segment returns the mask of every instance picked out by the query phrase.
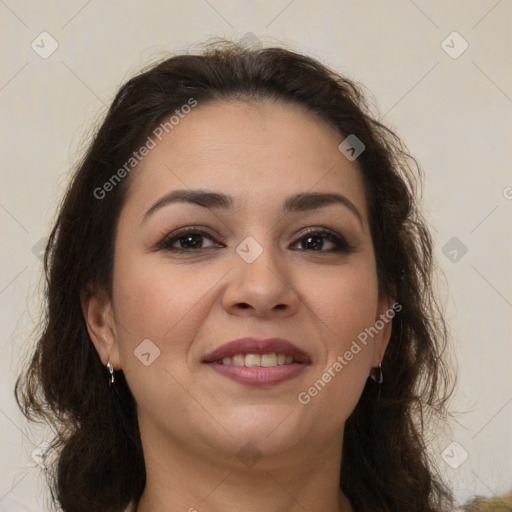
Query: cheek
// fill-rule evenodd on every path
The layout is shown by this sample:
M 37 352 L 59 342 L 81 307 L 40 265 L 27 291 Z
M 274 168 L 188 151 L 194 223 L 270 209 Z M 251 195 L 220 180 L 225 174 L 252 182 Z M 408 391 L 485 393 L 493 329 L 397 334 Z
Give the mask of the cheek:
M 149 257 L 118 259 L 114 278 L 114 303 L 116 320 L 118 325 L 118 344 L 121 364 L 132 389 L 138 392 L 154 395 L 150 389 L 161 388 L 163 381 L 171 394 L 180 390 L 173 379 L 183 384 L 189 382 L 190 348 L 197 337 L 211 308 L 215 286 L 225 273 L 210 267 L 202 271 L 191 265 L 180 265 L 161 262 L 152 262 Z
M 310 275 L 305 279 L 303 289 L 312 291 L 306 294 L 306 304 L 314 313 L 313 318 L 317 331 L 309 334 L 317 340 L 320 332 L 325 344 L 325 350 L 317 371 L 310 380 L 308 389 L 301 390 L 307 394 L 302 396 L 304 401 L 311 400 L 320 416 L 329 410 L 330 422 L 337 423 L 345 421 L 357 403 L 368 377 L 372 353 L 371 338 L 365 337 L 365 330 L 374 325 L 376 318 L 378 302 L 378 287 L 374 264 L 370 259 L 353 266 L 341 267 L 328 275 Z
M 307 306 L 321 322 L 327 335 L 331 341 L 330 345 L 335 345 L 341 350 L 362 331 L 374 323 L 377 311 L 378 301 L 378 288 L 375 268 L 372 260 L 368 258 L 357 262 L 357 264 L 343 266 L 324 272 L 316 272 L 304 273 L 300 287 L 302 291 L 302 299 Z
M 184 390 L 191 386 L 188 356 L 194 340 L 204 321 L 210 303 L 209 294 L 221 275 L 192 271 L 182 266 L 125 261 L 118 265 L 114 281 L 115 314 L 118 327 L 118 343 L 121 365 L 129 386 L 139 407 L 153 416 L 154 412 L 162 409 L 162 403 L 173 404 L 177 417 L 187 417 L 194 405 Z M 179 421 L 174 418 L 160 418 L 162 425 L 166 422 L 178 429 Z
M 148 337 L 152 336 L 158 339 L 165 338 L 166 333 L 170 333 L 184 319 L 207 297 L 210 290 L 219 277 L 211 273 L 192 271 L 190 267 L 160 263 L 154 263 L 134 260 L 122 262 L 118 266 L 114 281 L 114 296 L 116 300 L 116 317 L 126 324 L 132 334 L 136 334 Z

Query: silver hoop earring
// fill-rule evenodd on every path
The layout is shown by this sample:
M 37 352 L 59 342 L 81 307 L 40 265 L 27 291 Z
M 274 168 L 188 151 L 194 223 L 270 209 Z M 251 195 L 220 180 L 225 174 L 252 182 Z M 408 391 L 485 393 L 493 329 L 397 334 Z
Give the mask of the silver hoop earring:
M 372 380 L 378 384 L 381 385 L 383 381 L 383 373 L 381 368 L 381 364 L 380 363 L 378 367 L 373 367 L 371 370 L 369 375 Z
M 106 366 L 110 374 L 108 382 L 109 384 L 109 386 L 110 388 L 115 381 L 113 364 L 109 361 L 108 360 Z

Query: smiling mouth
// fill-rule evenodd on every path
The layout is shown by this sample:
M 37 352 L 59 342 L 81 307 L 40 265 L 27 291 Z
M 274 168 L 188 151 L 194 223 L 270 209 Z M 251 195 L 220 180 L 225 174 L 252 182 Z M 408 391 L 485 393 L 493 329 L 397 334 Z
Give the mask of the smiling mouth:
M 305 370 L 310 363 L 296 360 L 292 355 L 278 352 L 270 352 L 262 354 L 250 353 L 240 353 L 230 356 L 226 356 L 221 359 L 210 361 L 202 361 L 218 374 L 240 384 L 256 387 L 269 387 L 277 385 L 289 380 L 295 377 Z
M 282 383 L 298 375 L 312 363 L 309 355 L 287 340 L 280 338 L 261 339 L 250 337 L 246 337 L 226 343 L 203 357 L 202 362 L 218 374 L 222 376 L 244 385 L 269 387 Z

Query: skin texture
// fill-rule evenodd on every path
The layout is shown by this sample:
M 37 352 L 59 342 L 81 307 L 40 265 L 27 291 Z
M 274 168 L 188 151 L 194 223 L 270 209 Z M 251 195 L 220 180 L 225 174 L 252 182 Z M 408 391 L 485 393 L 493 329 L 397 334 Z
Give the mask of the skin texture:
M 379 293 L 363 183 L 357 163 L 349 161 L 337 148 L 344 137 L 323 121 L 291 104 L 228 101 L 199 106 L 176 125 L 134 171 L 126 203 L 121 213 L 116 240 L 112 299 L 99 292 L 82 304 L 90 335 L 103 363 L 109 359 L 117 370 L 123 370 L 136 401 L 147 474 L 147 484 L 137 512 L 194 510 L 218 512 L 229 507 L 245 511 L 352 510 L 338 487 L 344 424 L 359 399 L 371 368 L 380 364 L 389 339 L 391 321 L 306 405 L 299 403 L 297 394 L 308 390 L 366 328 L 371 326 L 394 304 L 392 299 Z M 244 386 L 218 374 L 200 361 L 208 353 L 227 342 L 245 336 L 287 338 L 310 356 L 311 364 L 295 378 L 271 387 Z M 143 220 L 145 212 L 162 196 L 174 190 L 200 189 L 232 195 L 235 203 L 233 210 L 211 209 L 182 202 L 160 208 Z M 340 203 L 299 213 L 284 213 L 281 206 L 289 195 L 314 192 L 338 193 L 351 200 L 362 220 Z M 169 233 L 186 226 L 198 227 L 212 237 L 199 237 L 193 249 L 183 254 L 156 247 Z M 315 238 L 309 248 L 305 229 L 326 227 L 345 238 L 354 251 L 334 251 L 336 243 Z M 235 250 L 248 235 L 254 238 L 264 251 L 253 263 L 246 263 Z M 157 346 L 161 353 L 146 367 L 133 353 L 145 338 Z M 237 455 L 248 442 L 256 446 L 261 458 L 249 468 Z M 173 247 L 185 247 L 178 237 Z

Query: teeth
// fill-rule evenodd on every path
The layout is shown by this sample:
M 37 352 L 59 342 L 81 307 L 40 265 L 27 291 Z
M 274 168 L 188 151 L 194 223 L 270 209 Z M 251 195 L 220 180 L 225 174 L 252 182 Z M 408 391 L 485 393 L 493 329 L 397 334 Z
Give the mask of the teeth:
M 272 352 L 271 353 L 259 354 L 247 353 L 249 354 L 237 354 L 232 357 L 224 357 L 221 362 L 222 364 L 227 365 L 254 367 L 273 367 L 278 365 L 289 364 L 293 364 L 293 356 Z
M 247 354 L 245 357 L 245 366 L 250 367 L 261 366 L 261 356 L 258 354 Z
M 233 357 L 233 364 L 236 366 L 244 366 L 245 364 L 245 356 L 241 354 L 238 354 Z
M 261 357 L 261 366 L 263 367 L 267 367 L 276 366 L 277 364 L 277 355 L 274 353 L 271 353 L 267 354 L 262 354 Z

